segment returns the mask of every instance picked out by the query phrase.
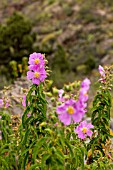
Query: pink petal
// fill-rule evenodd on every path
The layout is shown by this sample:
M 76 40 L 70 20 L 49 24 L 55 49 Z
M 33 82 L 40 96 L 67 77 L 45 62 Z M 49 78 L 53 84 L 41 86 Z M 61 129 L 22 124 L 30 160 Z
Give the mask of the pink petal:
M 92 131 L 88 130 L 87 133 L 88 136 L 91 137 L 93 133 Z
M 32 79 L 33 84 L 39 85 L 40 82 L 39 79 L 35 78 Z
M 82 139 L 86 138 L 86 135 L 84 133 L 80 132 L 78 133 L 78 137 Z
M 83 117 L 83 115 L 78 113 L 74 114 L 71 115 L 73 120 L 74 120 L 75 123 L 80 122 Z
M 63 113 L 65 114 L 61 114 L 57 117 L 59 117 L 60 121 L 66 125 L 69 125 L 71 122 L 71 116 L 69 114 Z
M 30 71 L 27 72 L 27 77 L 28 79 L 32 79 L 34 77 L 34 73 Z

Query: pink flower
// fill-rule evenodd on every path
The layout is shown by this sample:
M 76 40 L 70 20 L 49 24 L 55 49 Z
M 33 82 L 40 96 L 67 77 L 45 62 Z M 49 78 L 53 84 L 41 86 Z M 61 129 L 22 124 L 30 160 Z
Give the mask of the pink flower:
M 5 100 L 1 99 L 0 100 L 0 108 L 5 107 L 3 108 L 8 108 L 10 106 L 9 99 L 3 99 Z
M 78 123 L 76 122 L 80 122 L 84 115 L 86 111 L 87 104 L 86 102 L 88 99 L 88 95 L 87 93 L 90 87 L 91 82 L 90 81 L 90 80 L 86 78 L 86 80 L 85 78 L 81 84 L 81 87 L 78 101 L 76 101 L 72 99 L 67 100 L 67 101 L 62 97 L 63 93 L 63 90 L 60 90 L 59 93 L 59 98 L 61 102 L 65 102 L 56 108 L 58 109 L 56 111 L 58 114 L 58 118 L 59 116 L 60 121 L 66 125 L 68 125 L 72 123 L 72 121 Z
M 105 70 L 104 69 L 100 64 L 98 69 L 101 76 L 101 77 L 105 78 Z
M 27 63 L 31 64 L 29 66 L 30 71 L 27 72 L 27 79 L 32 80 L 33 84 L 39 85 L 41 81 L 42 83 L 47 76 L 46 75 L 45 67 L 44 69 L 45 63 L 44 58 L 42 54 L 40 53 L 36 53 L 36 52 L 32 54 L 31 54 L 29 58 L 29 62 Z
M 8 108 L 10 105 L 9 101 L 10 100 L 6 99 L 5 104 L 5 108 Z
M 61 89 L 58 91 L 59 99 L 57 99 L 61 102 L 64 102 L 65 100 L 63 96 L 64 91 L 65 90 Z
M 27 116 L 28 118 L 32 115 L 28 113 Z
M 81 88 L 84 88 L 87 92 L 89 90 L 91 82 L 90 81 L 88 78 L 86 78 L 82 81 L 81 86 Z
M 24 95 L 22 100 L 22 104 L 25 108 L 26 106 L 26 95 Z M 31 102 L 28 102 L 28 106 L 30 103 Z
M 46 77 L 46 72 L 44 68 L 37 68 L 37 70 L 33 72 L 34 71 L 28 71 L 27 74 L 27 78 L 30 80 L 31 79 L 33 83 L 34 84 L 39 85 L 40 82 L 44 82 L 44 81 L 47 76 Z
M 61 98 L 64 92 L 63 88 L 62 90 L 61 88 L 58 92 L 60 98 Z
M 83 117 L 87 110 L 85 108 L 87 107 L 87 103 L 85 103 L 80 100 L 79 99 L 76 103 L 76 109 L 78 114 L 82 115 L 82 117 Z M 80 119 L 79 123 L 81 121 Z
M 86 103 L 88 99 L 88 91 L 90 87 L 91 82 L 90 81 L 90 80 L 86 78 L 86 80 L 85 78 L 81 84 L 81 88 L 79 94 L 79 98 L 76 104 L 77 105 L 77 109 L 80 114 L 84 115 L 85 111 L 86 112 L 85 108 L 87 107 L 87 103 Z
M 23 96 L 22 104 L 25 108 L 26 106 L 26 95 Z
M 90 123 L 87 124 L 86 120 L 85 120 L 81 122 L 80 125 L 76 127 L 75 131 L 78 135 L 79 138 L 84 139 L 88 136 L 91 137 L 93 133 L 90 129 L 95 127 Z
M 65 103 L 64 103 L 61 105 L 57 107 L 56 111 L 58 115 L 58 117 L 62 123 L 65 123 L 63 124 L 68 125 L 72 123 L 72 121 L 76 122 L 80 122 L 83 116 L 83 114 L 80 114 L 77 110 L 77 108 L 76 101 L 72 99 L 67 100 Z
M 81 102 L 86 102 L 88 100 L 88 96 L 87 91 L 85 88 L 81 88 L 79 94 L 79 100 L 83 101 Z
M 88 91 L 90 87 L 91 82 L 89 82 L 91 81 L 87 78 L 83 80 L 81 84 L 81 88 L 79 94 L 79 98 L 78 101 L 80 106 L 81 104 L 80 108 L 85 109 L 87 105 L 86 101 L 88 100 Z
M 29 63 L 30 64 L 29 69 L 35 71 L 33 70 L 37 70 L 38 67 L 44 67 L 45 63 L 43 56 L 41 53 L 38 53 L 34 52 L 34 53 L 30 55 L 29 60 L 28 64 Z
M 0 99 L 0 107 L 1 109 L 4 105 L 3 99 Z
M 58 122 L 57 121 L 54 125 L 54 127 L 57 127 L 58 126 Z

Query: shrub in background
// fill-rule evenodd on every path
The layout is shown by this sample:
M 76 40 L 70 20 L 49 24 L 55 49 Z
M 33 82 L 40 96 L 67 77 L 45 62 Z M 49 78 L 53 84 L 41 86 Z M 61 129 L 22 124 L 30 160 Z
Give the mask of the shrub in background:
M 31 22 L 27 19 L 21 14 L 16 12 L 9 18 L 5 24 L 0 25 L 0 60 L 0 64 L 7 64 L 12 60 L 21 61 L 22 57 L 24 56 L 28 56 L 29 53 L 33 52 L 33 45 L 36 39 L 36 34 L 34 33 L 32 33 L 32 26 Z

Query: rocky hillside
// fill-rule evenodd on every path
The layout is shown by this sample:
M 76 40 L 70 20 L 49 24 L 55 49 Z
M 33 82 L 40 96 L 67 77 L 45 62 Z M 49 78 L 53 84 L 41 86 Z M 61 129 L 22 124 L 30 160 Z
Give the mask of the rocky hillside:
M 113 64 L 113 19 L 113 2 L 110 0 L 103 1 L 105 0 L 87 0 L 84 4 L 84 0 L 2 0 L 0 3 L 0 19 L 2 23 L 5 23 L 6 19 L 13 14 L 14 11 L 18 11 L 22 13 L 32 21 L 33 25 L 33 29 L 37 34 L 37 38 L 36 45 L 40 51 L 45 53 L 49 60 L 50 65 L 53 71 L 52 76 L 59 87 L 59 79 L 61 84 L 64 83 L 64 78 L 66 82 L 71 81 L 75 79 L 76 75 L 86 74 L 96 67 L 101 63 L 102 65 L 109 64 Z

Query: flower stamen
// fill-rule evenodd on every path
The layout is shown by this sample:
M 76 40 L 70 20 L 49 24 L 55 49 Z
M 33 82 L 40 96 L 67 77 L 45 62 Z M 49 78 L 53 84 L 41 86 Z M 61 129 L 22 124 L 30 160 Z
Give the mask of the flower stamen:
M 35 64 L 39 64 L 40 61 L 37 57 L 34 61 Z
M 83 133 L 86 134 L 88 130 L 86 127 L 83 127 L 82 130 Z
M 35 72 L 34 75 L 35 78 L 39 78 L 40 74 L 37 72 Z
M 71 106 L 69 106 L 67 110 L 68 113 L 70 114 L 74 114 L 74 108 Z

